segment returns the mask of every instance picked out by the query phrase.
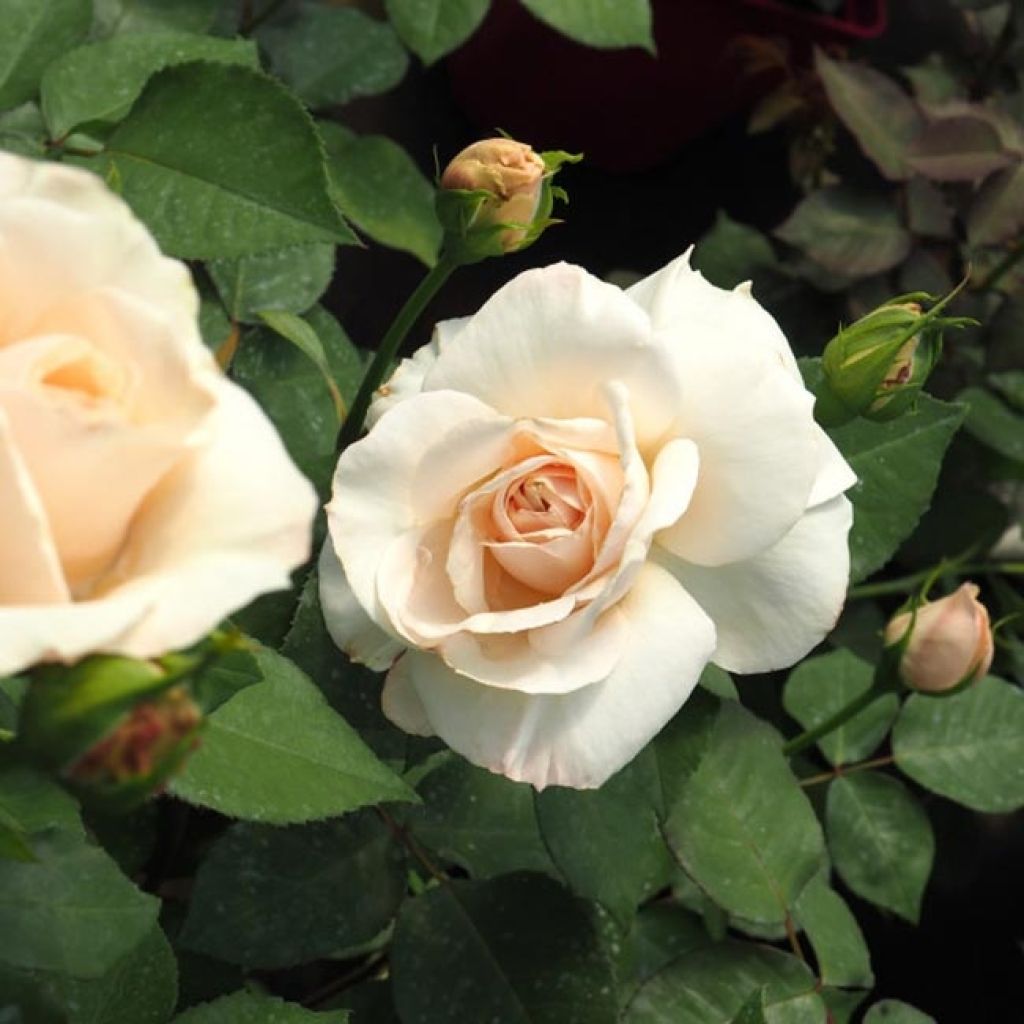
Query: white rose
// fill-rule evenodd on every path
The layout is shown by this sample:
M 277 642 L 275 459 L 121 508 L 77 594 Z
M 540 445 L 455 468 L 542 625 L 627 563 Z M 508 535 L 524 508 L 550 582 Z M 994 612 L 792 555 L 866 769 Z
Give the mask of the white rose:
M 72 660 L 97 650 L 146 657 L 191 644 L 258 594 L 289 585 L 289 570 L 306 559 L 316 501 L 312 488 L 294 468 L 269 422 L 245 392 L 225 379 L 198 337 L 198 299 L 186 266 L 162 256 L 147 231 L 97 177 L 82 170 L 0 154 L 0 676 L 44 660 Z
M 735 673 L 787 667 L 818 643 L 834 624 L 847 591 L 851 506 L 843 494 L 856 477 L 812 417 L 812 404 L 783 333 L 743 285 L 730 293 L 709 285 L 683 257 L 625 292 L 566 264 L 526 272 L 501 289 L 470 319 L 439 324 L 434 342 L 403 363 L 379 397 L 371 431 L 340 457 L 329 512 L 330 540 L 321 557 L 321 592 L 327 624 L 336 642 L 354 658 L 389 670 L 383 696 L 386 715 L 409 732 L 438 735 L 472 762 L 535 786 L 596 787 L 635 756 L 685 702 L 709 660 Z

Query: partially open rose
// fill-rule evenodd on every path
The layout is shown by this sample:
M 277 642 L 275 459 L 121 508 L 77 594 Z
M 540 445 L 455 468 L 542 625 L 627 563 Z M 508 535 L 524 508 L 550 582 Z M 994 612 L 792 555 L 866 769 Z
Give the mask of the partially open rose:
M 682 258 L 624 293 L 573 266 L 559 265 L 524 273 L 494 295 L 473 318 L 439 324 L 433 343 L 402 364 L 377 399 L 371 431 L 341 456 L 329 509 L 330 539 L 321 558 L 321 594 L 333 638 L 353 657 L 380 668 L 392 664 L 383 695 L 386 714 L 406 731 L 438 735 L 473 762 L 534 785 L 596 786 L 628 762 L 685 702 L 709 659 L 729 671 L 752 672 L 788 666 L 820 641 L 835 622 L 847 587 L 851 506 L 843 495 L 855 476 L 812 417 L 812 405 L 784 336 L 744 285 L 730 293 L 710 285 Z
M 71 660 L 98 650 L 146 657 L 190 644 L 257 594 L 289 585 L 288 571 L 306 558 L 316 495 L 291 463 L 270 423 L 247 394 L 224 378 L 200 340 L 197 327 L 198 299 L 185 266 L 162 256 L 147 231 L 97 177 L 81 170 L 0 154 L 0 676 L 44 660 Z

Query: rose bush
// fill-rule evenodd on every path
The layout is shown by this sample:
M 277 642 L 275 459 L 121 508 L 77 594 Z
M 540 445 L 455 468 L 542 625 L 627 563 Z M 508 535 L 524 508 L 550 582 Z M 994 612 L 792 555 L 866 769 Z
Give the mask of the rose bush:
M 368 435 L 342 453 L 328 510 L 330 537 L 321 557 L 321 596 L 328 626 L 336 642 L 353 658 L 379 668 L 391 665 L 382 698 L 387 715 L 409 733 L 436 734 L 472 762 L 536 786 L 596 787 L 630 760 L 685 702 L 709 660 L 732 672 L 756 672 L 788 666 L 817 644 L 835 623 L 848 584 L 851 470 L 812 416 L 812 403 L 785 337 L 745 285 L 728 292 L 708 284 L 683 257 L 624 292 L 568 264 L 527 271 L 502 288 L 471 318 L 438 324 L 433 342 L 402 363 L 374 401 Z
M 289 585 L 289 571 L 306 559 L 316 495 L 291 463 L 269 421 L 246 393 L 225 378 L 200 340 L 197 324 L 198 298 L 186 266 L 162 256 L 147 230 L 95 175 L 81 170 L 0 154 L 0 614 L 0 676 L 44 660 L 71 660 L 98 650 L 146 657 L 193 643 L 229 613 L 263 592 Z

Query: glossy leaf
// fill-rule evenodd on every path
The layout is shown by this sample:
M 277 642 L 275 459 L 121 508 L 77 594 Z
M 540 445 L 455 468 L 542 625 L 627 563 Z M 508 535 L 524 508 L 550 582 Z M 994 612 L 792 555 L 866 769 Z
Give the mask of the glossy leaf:
M 971 386 L 960 392 L 956 399 L 966 405 L 967 413 L 964 425 L 965 430 L 988 447 L 1012 460 L 1024 461 L 1024 416 L 1013 411 L 988 389 Z
M 1008 813 L 1024 805 L 1024 695 L 1018 687 L 990 677 L 956 695 L 940 699 L 914 694 L 904 705 L 893 732 L 893 750 L 898 768 L 920 785 L 975 810 L 992 813 Z
M 911 238 L 901 223 L 897 210 L 887 199 L 843 186 L 829 186 L 812 193 L 802 200 L 775 233 L 779 238 L 803 251 L 815 262 L 830 272 L 855 278 L 885 272 L 903 261 L 910 251 Z
M 170 30 L 198 33 L 209 30 L 222 0 L 92 0 L 95 10 L 93 36 L 104 37 L 116 34 L 137 33 Z
M 830 852 L 837 870 L 845 883 L 858 895 L 915 923 L 919 917 L 921 902 L 934 857 L 934 838 L 929 820 L 917 801 L 898 779 L 876 772 L 859 772 L 834 780 L 829 787 L 826 811 L 826 827 Z
M 334 123 L 324 122 L 321 127 L 328 155 L 328 163 L 335 201 L 344 214 L 362 231 L 383 245 L 409 252 L 430 267 L 435 264 L 442 236 L 441 226 L 434 211 L 434 189 L 405 151 L 393 141 L 383 136 L 359 136 Z
M 907 148 L 924 127 L 924 121 L 915 104 L 898 85 L 885 75 L 871 67 L 850 62 L 833 61 L 820 50 L 815 53 L 815 65 L 823 83 L 830 103 L 847 128 L 851 131 L 863 151 L 885 177 L 891 180 L 904 180 L 911 175 L 906 160 Z
M 322 694 L 293 663 L 265 648 L 255 655 L 265 679 L 243 690 L 210 716 L 202 745 L 170 787 L 181 798 L 234 817 L 277 824 L 299 823 L 344 813 L 367 804 L 414 799 L 412 791 L 374 756 L 351 727 L 330 708 Z
M 693 951 L 671 962 L 640 988 L 622 1016 L 624 1024 L 731 1024 L 753 992 L 764 989 L 765 1017 L 770 1024 L 826 1024 L 825 1009 L 815 991 L 816 980 L 806 966 L 794 957 L 764 946 L 728 941 Z
M 873 678 L 873 666 L 846 650 L 839 650 L 828 654 L 807 659 L 794 670 L 787 681 L 783 694 L 784 708 L 806 729 L 810 729 L 825 721 L 870 688 Z M 846 764 L 869 757 L 883 740 L 899 709 L 899 701 L 895 694 L 890 693 L 881 696 L 852 718 L 819 740 L 817 745 L 832 765 Z
M 972 246 L 996 245 L 1015 237 L 1024 225 L 1024 162 L 1006 168 L 985 181 L 971 203 L 966 220 L 968 240 Z
M 5 0 L 2 13 L 4 27 L 0 33 L 0 111 L 16 106 L 33 97 L 44 70 L 51 61 L 79 42 L 89 30 L 92 14 L 91 0 Z
M 549 787 L 535 796 L 537 817 L 545 844 L 558 868 L 574 893 L 601 902 L 621 923 L 629 923 L 638 905 L 668 884 L 674 863 L 658 827 L 657 805 L 660 797 L 657 761 L 653 750 L 647 749 L 598 789 L 588 791 Z
M 180 943 L 186 948 L 250 968 L 283 968 L 329 956 L 337 950 L 369 941 L 389 924 L 405 892 L 404 856 L 389 830 L 376 815 L 364 814 L 303 826 L 284 828 L 238 823 L 216 842 L 199 869 Z
M 703 274 L 711 283 L 721 288 L 730 289 L 741 283 L 754 277 L 760 270 L 777 265 L 776 256 L 769 240 L 760 231 L 735 221 L 719 209 L 714 225 L 701 239 L 694 249 L 691 260 L 692 266 Z
M 318 301 L 329 285 L 334 271 L 335 251 L 331 243 L 313 243 L 236 259 L 209 261 L 207 268 L 230 319 L 245 323 L 258 323 L 260 311 L 279 311 L 297 314 L 304 313 Z
M 387 0 L 386 9 L 392 24 L 404 43 L 419 56 L 425 64 L 431 64 L 455 49 L 471 36 L 482 21 L 490 6 L 490 0 Z
M 369 96 L 386 91 L 396 85 L 404 77 L 408 64 L 408 58 L 392 27 L 353 8 L 325 7 L 307 1 L 300 6 L 297 19 L 290 23 L 266 28 L 259 37 L 269 54 L 272 68 L 297 94 L 305 103 L 314 109 L 346 103 L 359 96 Z
M 650 0 L 616 0 L 615 4 L 602 0 L 523 0 L 524 5 L 539 19 L 566 36 L 588 46 L 600 48 L 618 48 L 636 46 L 655 52 L 652 33 Z
M 128 34 L 74 49 L 59 57 L 47 67 L 40 85 L 42 110 L 52 137 L 59 138 L 86 122 L 117 122 L 126 116 L 149 78 L 162 68 L 198 60 L 259 67 L 256 45 L 247 41 L 222 39 L 176 32 Z
M 864 1019 L 864 1024 L 936 1024 L 934 1018 L 899 1000 L 884 1000 L 869 1007 Z
M 874 985 L 868 948 L 856 919 L 842 898 L 829 886 L 825 875 L 819 875 L 805 887 L 796 904 L 796 920 L 800 927 L 805 931 L 814 951 L 818 966 L 818 974 L 823 984 L 832 986 L 870 988 Z
M 103 851 L 85 841 L 83 835 L 61 830 L 47 830 L 31 837 L 35 863 L 0 860 L 0 932 L 5 938 L 0 950 L 0 961 L 22 969 L 54 971 L 82 978 L 96 978 L 107 972 L 151 931 L 157 917 L 158 900 L 137 890 Z
M 190 259 L 232 258 L 309 242 L 351 243 L 355 239 L 330 199 L 322 149 L 314 126 L 295 98 L 270 78 L 245 67 L 207 64 L 188 64 L 159 71 L 150 81 L 126 120 L 114 131 L 101 158 L 89 163 L 127 200 L 168 254 Z
M 585 905 L 545 876 L 523 873 L 480 882 L 452 882 L 439 886 L 406 903 L 399 915 L 390 957 L 395 1004 L 403 1024 L 465 1024 L 469 1021 L 500 1021 L 504 1024 L 615 1024 L 617 1016 L 610 965 L 605 958 Z
M 318 1013 L 278 998 L 248 990 L 242 990 L 207 1003 L 191 1008 L 173 1019 L 173 1024 L 349 1024 L 348 1012 L 340 1010 Z
M 824 854 L 823 836 L 813 811 L 782 754 L 779 735 L 733 701 L 722 704 L 699 766 L 686 782 L 681 793 L 668 810 L 665 826 L 666 839 L 683 868 L 720 907 L 754 923 L 771 924 L 782 923 L 803 887 L 820 868 Z
M 514 782 L 470 764 L 456 755 L 429 773 L 418 787 L 423 806 L 411 810 L 407 821 L 417 839 L 444 859 L 460 865 L 474 878 L 482 879 L 519 870 L 529 870 L 558 875 L 540 835 L 534 807 L 533 791 L 528 785 Z
M 854 525 L 850 535 L 851 582 L 857 582 L 885 565 L 914 528 L 931 501 L 944 453 L 963 418 L 964 408 L 921 394 L 915 409 L 890 422 L 880 423 L 858 420 L 832 431 L 833 438 L 859 479 L 846 496 L 854 503 Z

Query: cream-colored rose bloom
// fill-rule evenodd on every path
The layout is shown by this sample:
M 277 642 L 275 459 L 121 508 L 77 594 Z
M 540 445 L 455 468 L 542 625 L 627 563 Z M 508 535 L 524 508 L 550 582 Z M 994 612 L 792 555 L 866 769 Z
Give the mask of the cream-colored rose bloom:
M 730 293 L 709 285 L 683 258 L 625 292 L 566 264 L 525 272 L 502 289 L 472 318 L 440 324 L 433 342 L 400 366 L 372 409 L 370 433 L 340 457 L 329 512 L 330 538 L 321 557 L 321 592 L 327 624 L 338 644 L 357 660 L 389 669 L 383 697 L 387 716 L 409 732 L 435 733 L 473 762 L 535 786 L 596 787 L 635 756 L 685 702 L 708 661 L 740 673 L 787 667 L 819 642 L 834 624 L 846 593 L 851 506 L 843 494 L 856 477 L 812 417 L 813 398 L 805 389 L 785 337 L 744 285 Z
M 152 238 L 123 202 L 88 171 L 0 155 L 0 676 L 44 660 L 73 660 L 97 650 L 146 657 L 191 644 L 258 594 L 289 585 L 289 571 L 307 557 L 316 497 L 292 464 L 270 423 L 251 399 L 222 375 L 197 333 L 198 298 L 185 265 L 162 256 Z

